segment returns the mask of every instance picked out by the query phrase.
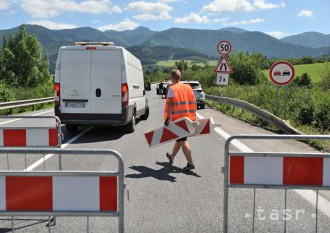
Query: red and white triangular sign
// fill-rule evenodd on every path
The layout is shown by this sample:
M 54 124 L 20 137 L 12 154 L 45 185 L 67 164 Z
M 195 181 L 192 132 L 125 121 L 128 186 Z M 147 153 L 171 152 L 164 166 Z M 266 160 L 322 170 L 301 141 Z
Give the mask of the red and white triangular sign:
M 232 68 L 230 66 L 228 61 L 226 57 L 224 55 L 224 58 L 223 56 L 219 62 L 218 66 L 215 68 L 214 72 L 219 73 L 229 73 L 229 74 L 233 73 Z

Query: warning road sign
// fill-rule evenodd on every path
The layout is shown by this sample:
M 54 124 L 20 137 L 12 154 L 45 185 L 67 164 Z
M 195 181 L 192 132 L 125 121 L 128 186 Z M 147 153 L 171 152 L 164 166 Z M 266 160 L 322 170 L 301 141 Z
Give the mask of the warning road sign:
M 277 85 L 282 86 L 286 85 L 292 82 L 293 79 L 295 75 L 295 71 L 294 68 L 291 63 L 290 63 L 286 61 L 280 61 L 275 63 L 271 66 L 269 74 L 270 76 L 271 81 Z
M 226 73 L 230 74 L 233 73 L 232 68 L 230 66 L 228 61 L 226 57 L 224 55 L 224 58 L 223 56 L 219 62 L 218 66 L 215 68 L 214 72 L 219 73 Z
M 217 46 L 217 48 L 218 52 L 222 55 L 226 55 L 230 53 L 232 49 L 231 43 L 228 41 L 222 40 L 224 41 L 220 41 Z
M 227 73 L 217 73 L 217 85 L 221 85 L 225 86 L 229 84 L 229 74 Z

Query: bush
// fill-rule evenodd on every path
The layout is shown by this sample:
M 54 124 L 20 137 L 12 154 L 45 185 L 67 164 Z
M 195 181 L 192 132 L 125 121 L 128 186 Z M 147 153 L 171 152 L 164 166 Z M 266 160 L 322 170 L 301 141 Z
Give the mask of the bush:
M 303 86 L 310 88 L 312 87 L 312 82 L 311 78 L 307 73 L 303 73 L 301 76 L 297 76 L 293 81 L 293 84 L 299 87 L 305 87 Z

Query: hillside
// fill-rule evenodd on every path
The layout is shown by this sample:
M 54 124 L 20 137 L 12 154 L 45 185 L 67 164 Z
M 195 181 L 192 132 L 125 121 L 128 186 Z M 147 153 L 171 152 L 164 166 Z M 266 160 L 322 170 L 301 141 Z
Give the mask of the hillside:
M 205 30 L 172 28 L 164 31 L 156 32 L 144 27 L 139 27 L 133 30 L 121 31 L 122 32 L 110 30 L 103 32 L 90 27 L 85 27 L 73 29 L 59 30 L 50 30 L 44 27 L 36 25 L 25 25 L 28 32 L 34 34 L 42 44 L 45 51 L 50 54 L 51 70 L 53 72 L 57 54 L 60 46 L 67 45 L 73 45 L 75 41 L 112 41 L 118 46 L 123 46 L 130 49 L 134 53 L 146 64 L 154 64 L 158 61 L 163 60 L 179 59 L 193 57 L 199 57 L 203 58 L 212 57 L 214 58 L 219 56 L 216 50 L 216 46 L 219 40 L 225 39 L 231 41 L 233 47 L 233 51 L 254 52 L 260 53 L 270 58 L 296 58 L 310 55 L 314 57 L 325 55 L 330 55 L 330 45 L 327 41 L 328 36 L 321 34 L 318 45 L 329 46 L 329 47 L 314 48 L 286 43 L 284 42 L 291 39 L 287 38 L 280 40 L 260 32 L 252 32 L 233 27 L 216 30 Z M 7 35 L 18 32 L 18 27 L 6 30 L 0 30 L 0 38 Z M 311 45 L 311 37 L 307 37 L 308 42 L 301 42 L 305 45 Z
M 215 48 L 219 40 L 225 39 L 231 41 L 233 47 L 233 51 L 256 52 L 268 57 L 283 58 L 294 58 L 306 56 L 321 56 L 329 51 L 326 49 L 317 49 L 294 45 L 285 43 L 275 38 L 260 32 L 242 32 L 238 33 L 230 31 L 220 30 L 208 30 L 186 29 L 173 28 L 155 34 L 149 39 L 143 43 L 144 45 L 163 46 L 172 46 L 176 47 L 189 48 L 208 55 L 211 56 L 216 56 L 218 55 Z
M 149 46 L 133 46 L 127 48 L 130 52 L 141 59 L 142 64 L 146 65 L 151 64 L 155 64 L 160 60 L 171 60 L 188 59 L 192 59 L 197 58 L 195 59 L 206 60 L 210 58 L 204 54 L 188 49 L 171 47 L 167 46 L 157 46 L 153 47 Z
M 330 35 L 328 35 L 316 32 L 307 32 L 300 34 L 283 38 L 281 41 L 287 43 L 313 48 L 330 47 Z

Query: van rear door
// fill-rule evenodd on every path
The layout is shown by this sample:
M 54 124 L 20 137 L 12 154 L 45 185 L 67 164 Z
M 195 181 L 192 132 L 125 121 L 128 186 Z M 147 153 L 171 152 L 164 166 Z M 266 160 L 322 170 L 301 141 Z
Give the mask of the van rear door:
M 91 67 L 90 62 L 91 52 L 90 50 L 80 49 L 62 49 L 60 55 L 60 73 L 61 103 L 61 113 L 91 113 L 90 88 L 90 79 Z
M 122 50 L 116 48 L 110 47 L 98 47 L 97 49 L 92 51 L 91 58 L 91 112 L 99 114 L 121 114 L 122 110 L 121 100 L 122 68 Z

